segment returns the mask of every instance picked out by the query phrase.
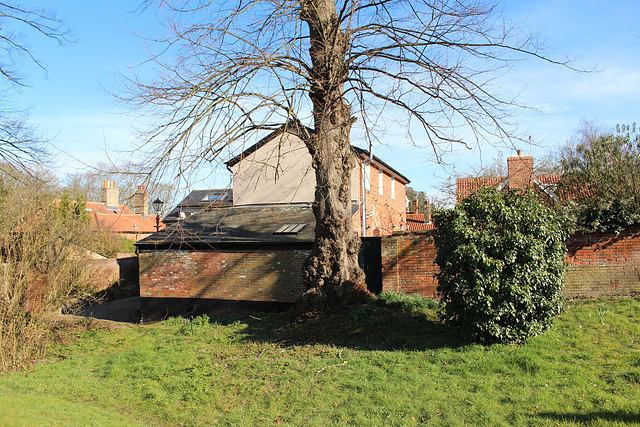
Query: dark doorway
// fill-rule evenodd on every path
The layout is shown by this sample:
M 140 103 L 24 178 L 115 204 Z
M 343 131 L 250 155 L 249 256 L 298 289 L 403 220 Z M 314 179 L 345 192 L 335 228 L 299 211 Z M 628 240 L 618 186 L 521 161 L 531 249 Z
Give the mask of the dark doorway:
M 381 237 L 367 237 L 361 239 L 362 243 L 359 255 L 359 264 L 366 274 L 366 282 L 368 290 L 372 293 L 377 294 L 382 293 L 382 278 L 381 247 Z

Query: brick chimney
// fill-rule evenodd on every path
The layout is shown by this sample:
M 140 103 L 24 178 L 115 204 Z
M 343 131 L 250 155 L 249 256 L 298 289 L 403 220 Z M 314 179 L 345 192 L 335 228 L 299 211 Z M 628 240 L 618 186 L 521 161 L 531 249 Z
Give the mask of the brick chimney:
M 522 155 L 522 150 L 517 150 L 517 155 L 508 157 L 507 160 L 508 166 L 509 188 L 510 190 L 521 189 L 528 189 L 533 183 L 533 156 L 529 155 Z
M 138 186 L 136 192 L 132 198 L 132 206 L 134 213 L 145 216 L 149 216 L 149 197 L 148 192 L 145 186 Z
M 116 187 L 115 181 L 111 180 L 104 180 L 104 186 L 101 191 L 101 202 L 105 204 L 106 206 L 111 207 L 119 207 L 119 191 Z
M 425 221 L 423 221 L 427 224 L 429 224 L 432 222 L 431 215 L 432 217 L 431 205 L 428 200 L 425 200 Z

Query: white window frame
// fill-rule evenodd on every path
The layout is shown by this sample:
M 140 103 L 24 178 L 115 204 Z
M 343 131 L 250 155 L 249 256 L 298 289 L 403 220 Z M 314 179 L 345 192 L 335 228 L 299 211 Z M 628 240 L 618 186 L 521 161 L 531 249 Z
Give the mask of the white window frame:
M 363 162 L 362 165 L 362 172 L 365 190 L 369 191 L 371 190 L 370 171 L 370 164 L 368 163 Z
M 395 177 L 391 177 L 391 199 L 395 200 L 396 195 L 395 194 L 395 181 L 396 183 Z
M 378 186 L 379 194 L 382 195 L 383 195 L 384 191 L 383 190 L 383 185 L 384 175 L 382 170 L 378 170 Z

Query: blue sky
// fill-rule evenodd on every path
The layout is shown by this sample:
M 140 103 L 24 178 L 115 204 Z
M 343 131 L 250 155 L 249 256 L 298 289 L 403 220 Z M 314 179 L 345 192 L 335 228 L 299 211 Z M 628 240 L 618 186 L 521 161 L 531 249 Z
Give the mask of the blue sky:
M 526 61 L 505 78 L 501 88 L 510 93 L 519 93 L 519 102 L 534 108 L 538 111 L 524 111 L 518 117 L 520 133 L 530 136 L 534 144 L 516 147 L 535 156 L 541 156 L 567 141 L 578 128 L 582 119 L 596 122 L 605 128 L 614 128 L 617 123 L 640 122 L 638 103 L 640 99 L 640 5 L 636 0 L 609 2 L 585 0 L 514 0 L 502 3 L 505 15 L 533 30 L 539 30 L 548 54 L 557 58 L 576 57 L 575 66 L 582 69 L 597 69 L 591 73 L 578 73 L 539 61 Z M 38 37 L 29 37 L 28 42 L 34 54 L 47 68 L 46 74 L 32 64 L 25 63 L 21 70 L 29 86 L 13 96 L 16 107 L 30 109 L 30 120 L 52 139 L 57 148 L 72 155 L 58 155 L 55 169 L 60 174 L 82 168 L 82 163 L 106 162 L 109 150 L 126 150 L 136 143 L 129 126 L 138 124 L 136 117 L 127 113 L 106 90 L 117 90 L 118 71 L 138 64 L 146 58 L 145 44 L 134 33 L 154 34 L 155 24 L 152 16 L 131 14 L 137 2 L 121 0 L 85 1 L 66 0 L 53 3 L 55 12 L 71 28 L 75 42 L 60 47 L 54 41 Z M 472 168 L 490 163 L 494 157 L 512 155 L 512 149 L 487 145 L 471 150 L 459 149 L 444 157 L 448 164 L 444 167 L 433 164 L 431 152 L 416 150 L 400 137 L 390 145 L 374 148 L 375 153 L 410 179 L 414 188 L 433 194 L 452 171 L 463 174 Z M 223 187 L 229 184 L 229 176 L 222 170 L 205 181 L 192 184 L 194 188 Z M 51 7 L 51 1 L 39 0 L 24 3 L 40 7 Z

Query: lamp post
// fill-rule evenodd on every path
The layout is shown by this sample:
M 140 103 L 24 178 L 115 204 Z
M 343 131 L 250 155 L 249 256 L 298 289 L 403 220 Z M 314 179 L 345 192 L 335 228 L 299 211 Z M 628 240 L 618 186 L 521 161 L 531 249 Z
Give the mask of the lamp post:
M 153 209 L 155 210 L 156 214 L 156 230 L 158 233 L 160 226 L 160 219 L 159 215 L 162 208 L 164 204 L 165 203 L 158 198 L 156 200 L 152 202 Z

